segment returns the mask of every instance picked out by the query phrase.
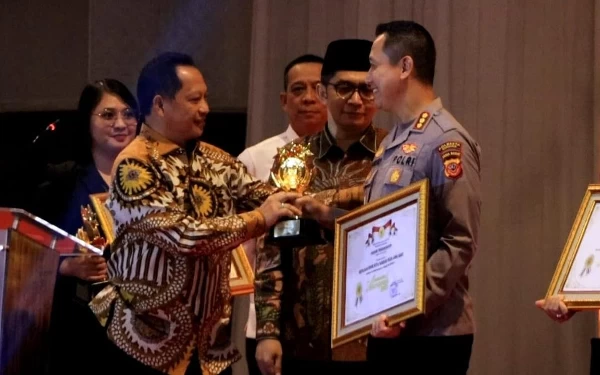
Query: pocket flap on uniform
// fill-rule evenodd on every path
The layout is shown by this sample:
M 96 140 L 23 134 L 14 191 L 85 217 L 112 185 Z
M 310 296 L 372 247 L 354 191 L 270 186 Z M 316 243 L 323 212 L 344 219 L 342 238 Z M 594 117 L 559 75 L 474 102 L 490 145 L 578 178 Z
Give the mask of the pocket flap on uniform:
M 393 167 L 388 170 L 386 174 L 385 181 L 385 185 L 394 185 L 402 187 L 409 185 L 412 177 L 413 171 L 412 169 L 403 168 L 398 166 L 399 167 Z

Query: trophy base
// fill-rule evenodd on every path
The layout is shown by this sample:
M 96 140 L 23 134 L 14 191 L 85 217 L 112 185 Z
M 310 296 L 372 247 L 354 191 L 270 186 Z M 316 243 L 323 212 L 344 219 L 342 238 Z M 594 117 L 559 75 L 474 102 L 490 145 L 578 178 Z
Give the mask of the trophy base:
M 321 227 L 317 221 L 296 216 L 295 217 L 281 220 L 270 229 L 269 234 L 265 241 L 271 244 L 288 247 L 301 247 L 311 245 L 325 244 L 326 242 L 323 238 Z

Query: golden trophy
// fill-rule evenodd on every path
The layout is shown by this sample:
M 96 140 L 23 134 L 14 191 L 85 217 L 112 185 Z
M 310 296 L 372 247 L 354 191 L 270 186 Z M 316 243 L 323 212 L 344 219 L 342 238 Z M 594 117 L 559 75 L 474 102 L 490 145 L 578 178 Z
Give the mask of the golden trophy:
M 98 219 L 96 214 L 92 208 L 88 205 L 84 207 L 82 206 L 80 211 L 83 222 L 83 226 L 79 228 L 76 234 L 76 237 L 89 244 L 101 250 L 105 251 L 107 247 L 107 240 L 102 236 Z M 109 281 L 91 282 L 77 280 L 76 285 L 76 297 L 80 300 L 86 303 L 89 303 L 95 295 L 99 293 L 106 285 Z M 86 248 L 80 247 L 81 252 L 87 252 Z
M 100 249 L 104 249 L 106 245 L 106 239 L 101 236 L 100 232 L 99 225 L 96 215 L 89 205 L 85 207 L 81 207 L 81 214 L 83 221 L 83 227 L 79 228 L 76 234 L 76 237 L 89 244 Z
M 303 195 L 308 189 L 314 175 L 313 162 L 314 155 L 310 150 L 310 144 L 304 145 L 295 143 L 287 147 L 279 148 L 270 175 L 272 182 L 279 188 L 287 192 L 296 192 Z M 289 218 L 282 219 L 272 227 L 265 241 L 279 245 L 299 247 L 303 246 L 323 243 L 323 239 L 320 226 L 317 221 L 297 216 Z

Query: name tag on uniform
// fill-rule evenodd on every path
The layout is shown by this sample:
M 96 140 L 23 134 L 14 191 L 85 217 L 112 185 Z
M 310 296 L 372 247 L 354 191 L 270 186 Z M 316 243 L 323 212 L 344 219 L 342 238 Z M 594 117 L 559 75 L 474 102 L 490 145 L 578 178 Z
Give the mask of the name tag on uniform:
M 416 162 L 416 158 L 415 156 L 401 155 L 397 155 L 393 157 L 393 162 L 399 165 L 404 166 L 410 167 L 414 167 L 414 166 Z

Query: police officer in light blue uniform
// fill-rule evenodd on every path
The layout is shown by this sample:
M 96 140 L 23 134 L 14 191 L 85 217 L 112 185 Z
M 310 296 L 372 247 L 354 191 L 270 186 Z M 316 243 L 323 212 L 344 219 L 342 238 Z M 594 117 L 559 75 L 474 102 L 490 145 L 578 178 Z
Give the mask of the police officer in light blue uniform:
M 364 197 L 366 202 L 377 200 L 422 179 L 429 179 L 428 256 L 426 272 L 425 314 L 408 320 L 400 325 L 388 326 L 386 316 L 379 316 L 374 321 L 368 343 L 368 359 L 375 365 L 388 365 L 396 358 L 405 364 L 398 369 L 400 374 L 414 366 L 421 373 L 466 374 L 469 366 L 474 330 L 473 306 L 469 295 L 468 271 L 477 248 L 480 219 L 480 148 L 470 135 L 448 111 L 443 108 L 442 102 L 433 91 L 433 81 L 435 66 L 435 46 L 432 38 L 424 27 L 411 21 L 395 21 L 378 26 L 370 57 L 371 65 L 367 81 L 374 88 L 376 105 L 380 108 L 393 113 L 401 120 L 382 143 L 374 158 L 372 171 L 365 184 Z

